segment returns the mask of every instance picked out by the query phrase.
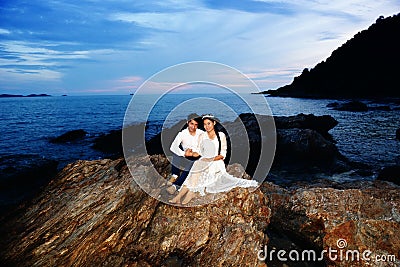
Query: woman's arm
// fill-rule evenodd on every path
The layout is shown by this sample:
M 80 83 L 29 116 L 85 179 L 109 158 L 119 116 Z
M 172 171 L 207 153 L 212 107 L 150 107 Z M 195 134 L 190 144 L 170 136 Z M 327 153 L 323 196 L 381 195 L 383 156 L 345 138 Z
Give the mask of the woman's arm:
M 203 133 L 198 136 L 198 140 L 196 149 L 192 151 L 192 156 L 195 157 L 200 157 L 201 155 L 201 148 L 203 140 L 203 134 L 205 133 Z

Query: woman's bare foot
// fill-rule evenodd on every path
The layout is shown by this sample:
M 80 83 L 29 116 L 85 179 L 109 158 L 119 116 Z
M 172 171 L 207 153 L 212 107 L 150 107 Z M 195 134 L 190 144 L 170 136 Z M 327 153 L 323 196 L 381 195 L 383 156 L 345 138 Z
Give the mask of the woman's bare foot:
M 169 203 L 178 204 L 182 203 L 179 201 L 181 201 L 181 197 L 179 194 L 173 198 L 169 200 Z
M 182 200 L 181 204 L 185 205 L 187 204 L 194 198 L 195 194 L 194 192 L 190 191 L 189 190 L 186 194 L 185 198 Z

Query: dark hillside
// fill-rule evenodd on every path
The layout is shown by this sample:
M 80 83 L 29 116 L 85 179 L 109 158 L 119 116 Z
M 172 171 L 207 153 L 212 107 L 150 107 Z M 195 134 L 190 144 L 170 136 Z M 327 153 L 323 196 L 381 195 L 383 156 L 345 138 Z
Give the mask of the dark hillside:
M 355 36 L 333 52 L 326 60 L 319 63 L 312 69 L 304 69 L 301 75 L 295 78 L 291 84 L 281 87 L 277 90 L 271 90 L 263 92 L 274 96 L 304 97 L 319 98 L 350 98 L 354 97 L 359 98 L 382 97 L 400 97 L 399 80 L 400 66 L 400 13 L 391 17 L 379 17 L 374 24 L 367 29 L 356 34 Z

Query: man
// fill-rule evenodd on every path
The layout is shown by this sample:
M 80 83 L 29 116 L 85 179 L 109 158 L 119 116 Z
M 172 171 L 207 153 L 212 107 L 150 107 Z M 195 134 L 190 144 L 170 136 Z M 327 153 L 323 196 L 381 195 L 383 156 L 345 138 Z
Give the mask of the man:
M 169 181 L 172 185 L 168 187 L 167 191 L 172 194 L 176 191 L 176 186 L 181 186 L 185 180 L 195 160 L 196 160 L 200 157 L 194 157 L 192 152 L 197 152 L 198 140 L 199 135 L 204 131 L 198 129 L 199 119 L 199 115 L 192 113 L 187 118 L 187 127 L 178 133 L 171 145 L 170 149 L 173 154 L 172 163 L 172 167 L 171 171 L 172 175 Z M 182 166 L 182 170 L 178 167 Z

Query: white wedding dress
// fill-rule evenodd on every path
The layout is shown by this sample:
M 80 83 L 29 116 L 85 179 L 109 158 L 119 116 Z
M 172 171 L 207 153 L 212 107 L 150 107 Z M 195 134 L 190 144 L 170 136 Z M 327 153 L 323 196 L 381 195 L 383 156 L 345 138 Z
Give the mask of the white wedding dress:
M 203 132 L 199 137 L 198 147 L 197 151 L 201 156 L 200 160 L 195 161 L 185 181 L 182 185 L 187 187 L 191 192 L 199 192 L 202 197 L 207 193 L 213 193 L 226 192 L 236 187 L 258 187 L 258 182 L 254 180 L 250 180 L 234 177 L 226 172 L 225 165 L 223 160 L 214 161 L 211 159 L 218 155 L 219 142 L 217 136 L 213 139 L 209 139 L 207 132 Z M 220 154 L 226 158 L 227 144 L 225 133 L 219 132 L 221 143 L 221 150 Z

